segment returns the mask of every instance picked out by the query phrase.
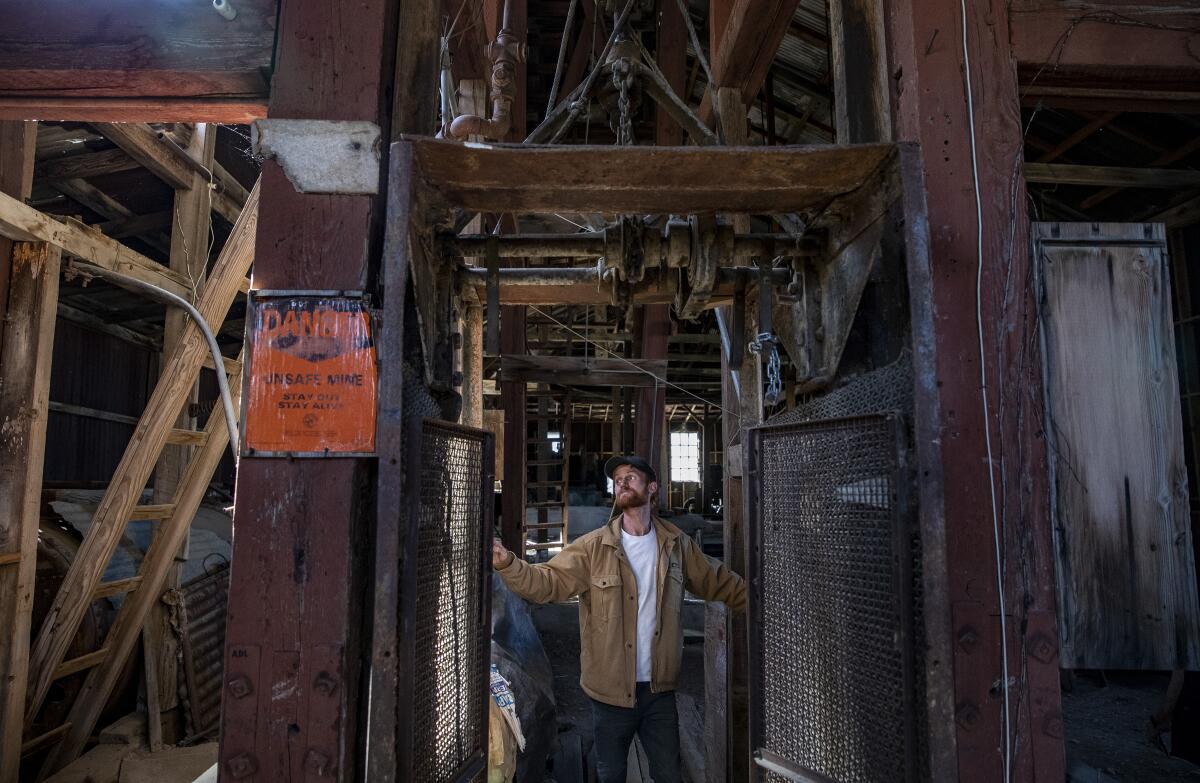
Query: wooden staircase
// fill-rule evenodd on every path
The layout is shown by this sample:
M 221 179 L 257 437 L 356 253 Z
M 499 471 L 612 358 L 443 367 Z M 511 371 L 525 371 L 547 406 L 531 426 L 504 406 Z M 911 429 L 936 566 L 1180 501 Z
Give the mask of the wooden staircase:
M 93 516 L 93 520 L 43 622 L 29 655 L 29 681 L 24 714 L 26 730 L 33 723 L 54 681 L 85 670 L 89 673 L 71 708 L 66 723 L 40 736 L 24 738 L 22 756 L 50 747 L 39 776 L 45 777 L 76 758 L 88 741 L 127 660 L 139 640 L 144 622 L 161 594 L 177 553 L 187 538 L 189 527 L 228 444 L 227 425 L 218 405 L 209 416 L 206 428 L 198 431 L 178 428 L 177 421 L 204 366 L 227 373 L 236 408 L 240 405 L 242 361 L 225 359 L 222 367 L 214 369 L 204 336 L 190 320 L 165 366 L 123 456 Z M 222 324 L 238 292 L 248 287 L 247 276 L 253 257 L 258 211 L 258 185 L 249 196 L 195 306 L 210 325 Z M 136 576 L 112 582 L 100 581 L 130 521 L 159 520 L 157 532 Z M 63 660 L 89 606 L 97 599 L 124 594 L 124 599 L 100 649 L 69 660 Z M 169 502 L 138 505 L 146 485 L 167 444 L 189 445 L 193 450 Z

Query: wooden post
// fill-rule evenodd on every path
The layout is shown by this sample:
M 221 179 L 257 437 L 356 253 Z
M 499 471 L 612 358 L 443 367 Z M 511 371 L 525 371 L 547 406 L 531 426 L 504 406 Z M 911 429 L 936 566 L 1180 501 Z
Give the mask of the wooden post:
M 735 616 L 723 607 L 711 606 L 706 614 L 706 742 L 710 780 L 745 781 L 749 773 L 750 756 L 748 729 L 746 619 L 744 615 Z M 744 576 L 746 572 L 745 513 L 742 500 L 740 427 L 757 424 L 761 417 L 761 385 L 758 380 L 758 357 L 743 350 L 734 353 L 744 356 L 740 365 L 731 365 L 722 351 L 722 408 L 723 475 L 724 562 L 734 571 Z M 727 145 L 747 144 L 747 110 L 739 89 L 722 87 L 716 91 L 716 103 Z M 734 335 L 732 328 L 732 308 L 726 305 L 722 310 L 726 323 L 731 325 L 730 340 L 745 342 L 753 330 L 748 317 L 745 332 Z M 732 215 L 736 233 L 749 233 L 750 223 L 748 215 Z M 741 397 L 734 393 L 732 372 L 739 372 Z M 746 311 L 752 314 L 753 310 L 747 302 Z M 737 412 L 736 420 L 729 412 Z
M 831 0 L 829 6 L 831 41 L 831 59 L 835 88 L 834 122 L 837 142 L 841 144 L 880 142 L 891 140 L 890 90 L 884 19 L 884 0 Z
M 364 605 L 375 591 L 367 561 L 370 460 L 351 458 L 289 460 L 247 457 L 240 459 L 234 519 L 239 531 L 234 543 L 225 664 L 227 689 L 223 695 L 220 765 L 221 779 L 236 779 L 255 772 L 257 780 L 289 780 L 319 776 L 338 781 L 354 780 L 364 769 L 359 760 L 360 663 L 364 658 L 364 618 L 372 615 Z M 417 17 L 408 25 L 397 19 L 428 12 L 429 4 L 373 0 L 350 4 L 308 0 L 283 0 L 269 112 L 272 118 L 372 121 L 380 125 L 385 139 L 395 130 L 427 132 L 436 109 L 436 79 L 418 79 L 418 65 L 396 72 L 395 50 L 419 46 L 429 45 L 418 32 L 429 27 Z M 278 163 L 269 159 L 263 164 L 261 210 L 254 275 L 256 289 L 363 290 L 375 276 L 368 273 L 380 249 L 375 227 L 382 225 L 382 200 L 375 196 L 302 194 L 296 191 Z M 385 318 L 403 311 L 404 288 L 388 288 Z M 385 114 L 395 78 L 397 85 L 397 122 Z M 399 377 L 401 364 L 391 361 L 382 372 Z M 388 571 L 373 578 L 396 580 L 396 560 Z M 380 509 L 382 516 L 398 517 L 400 508 Z M 381 170 L 387 172 L 386 146 Z
M 463 423 L 473 427 L 483 428 L 483 308 L 478 305 L 469 305 L 466 310 L 463 328 Z
M 995 482 L 1006 597 L 1012 773 L 1013 781 L 1063 780 L 1064 766 L 1053 552 L 1041 407 L 1041 363 L 1037 359 L 1038 332 L 1029 253 L 1029 227 L 1021 165 L 1024 147 L 1015 64 L 1011 54 L 1008 3 L 992 0 L 966 4 L 969 66 L 962 48 L 962 8 L 957 0 L 900 0 L 887 4 L 887 39 L 893 47 L 887 72 L 896 74 L 896 138 L 921 143 L 930 228 L 932 306 L 937 315 L 935 357 L 950 357 L 935 368 L 940 404 L 945 519 L 946 581 L 943 592 L 949 596 L 952 639 L 977 639 L 973 644 L 955 643 L 952 666 L 953 694 L 940 683 L 930 720 L 934 780 L 1000 781 L 1004 778 L 1005 738 L 1001 640 L 989 469 Z M 989 419 L 982 400 L 977 303 L 981 301 Z M 977 226 L 972 151 L 973 133 L 983 224 Z M 964 73 L 971 74 L 975 128 L 970 122 Z M 977 278 L 978 230 L 982 230 L 982 278 Z M 990 429 L 993 461 L 989 465 L 985 427 Z
M 46 428 L 48 417 L 50 372 L 60 273 L 61 249 L 47 244 L 22 242 L 13 244 L 6 305 L 8 321 L 0 345 L 0 445 L 6 457 L 0 461 L 0 626 L 5 629 L 0 641 L 0 780 L 16 781 L 20 763 L 29 653 Z
M 144 633 L 145 667 L 154 670 L 153 679 L 158 683 L 157 692 L 147 691 L 147 726 L 151 750 L 155 750 L 164 743 L 175 744 L 179 729 L 177 667 L 178 640 L 171 628 L 168 608 L 156 602 L 149 616 Z M 190 299 L 195 301 L 205 281 L 209 256 L 212 193 L 208 180 L 192 169 L 188 174 L 189 186 L 175 191 L 169 267 L 184 276 L 195 289 Z M 154 503 L 169 503 L 174 496 L 193 449 L 182 445 L 167 445 L 156 466 L 154 477 Z M 188 155 L 210 171 L 214 166 L 216 127 L 198 122 L 185 149 Z M 164 325 L 162 365 L 176 348 L 188 317 L 179 308 L 167 308 Z M 198 382 L 193 388 L 176 422 L 176 427 L 189 430 L 195 428 L 195 418 L 188 412 L 188 403 L 198 401 Z M 171 569 L 165 584 L 166 588 L 179 587 L 182 563 L 176 563 Z M 159 523 L 154 530 L 156 537 L 163 525 Z M 185 536 L 182 552 L 186 552 L 187 540 Z M 164 725 L 163 714 L 170 715 Z
M 526 418 L 527 390 L 524 381 L 509 381 L 500 383 L 501 406 L 504 412 L 504 477 L 501 533 L 504 545 L 523 557 L 526 489 Z M 501 310 L 501 353 L 505 356 L 519 356 L 526 354 L 526 308 L 522 306 L 503 306 Z M 516 89 L 511 113 L 512 125 L 507 141 L 519 143 L 527 136 L 527 65 L 523 62 L 516 66 Z M 513 35 L 523 42 L 527 37 L 527 0 L 508 0 Z M 498 29 L 503 2 L 487 1 L 484 14 L 489 36 L 494 37 Z

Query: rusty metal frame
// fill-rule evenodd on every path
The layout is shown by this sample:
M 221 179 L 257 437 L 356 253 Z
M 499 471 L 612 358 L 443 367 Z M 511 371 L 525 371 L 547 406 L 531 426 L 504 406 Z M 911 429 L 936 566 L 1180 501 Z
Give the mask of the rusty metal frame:
M 765 435 L 868 421 L 884 420 L 891 431 L 895 451 L 892 461 L 892 591 L 896 642 L 901 656 L 906 778 L 909 783 L 918 780 L 918 728 L 916 718 L 917 699 L 914 645 L 912 577 L 913 556 L 911 535 L 916 524 L 916 511 L 909 488 L 913 479 L 909 456 L 910 452 L 908 430 L 905 417 L 899 412 L 888 411 L 872 415 L 819 420 L 795 424 L 766 425 L 750 428 L 743 442 L 746 483 L 744 487 L 748 544 L 749 601 L 748 660 L 750 748 L 755 765 L 798 781 L 838 783 L 823 772 L 805 767 L 763 746 L 765 704 L 760 684 L 764 674 L 763 613 L 763 530 L 761 508 L 763 472 L 760 468 L 761 444 Z
M 477 545 L 481 595 L 477 631 L 491 640 L 491 580 L 490 559 L 494 521 L 493 497 L 495 468 L 494 434 L 490 431 L 438 420 L 413 417 L 406 425 L 404 485 L 402 495 L 407 505 L 407 527 L 401 547 L 398 656 L 397 723 L 396 781 L 413 780 L 415 757 L 413 742 L 413 725 L 423 717 L 414 715 L 411 707 L 415 685 L 417 598 L 417 575 L 416 560 L 419 542 L 419 472 L 413 468 L 422 462 L 421 440 L 427 424 L 482 441 L 482 466 L 480 484 L 482 517 Z M 455 783 L 473 780 L 486 766 L 488 747 L 487 738 L 490 694 L 484 694 L 478 719 L 483 735 L 479 753 L 467 758 L 450 779 Z M 482 675 L 484 683 L 489 680 L 490 656 L 484 655 Z

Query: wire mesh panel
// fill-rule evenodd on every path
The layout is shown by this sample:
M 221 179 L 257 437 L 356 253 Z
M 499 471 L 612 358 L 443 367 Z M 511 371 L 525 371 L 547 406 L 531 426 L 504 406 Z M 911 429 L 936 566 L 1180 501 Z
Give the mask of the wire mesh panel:
M 757 428 L 750 433 L 749 468 L 752 593 L 751 663 L 753 744 L 767 780 L 829 780 L 845 783 L 913 780 L 916 759 L 909 599 L 911 555 L 906 519 L 901 428 L 895 415 L 877 415 Z
M 400 778 L 418 783 L 441 783 L 474 779 L 483 771 L 487 737 L 488 666 L 490 659 L 490 580 L 486 571 L 490 556 L 494 454 L 491 433 L 427 419 L 415 423 L 410 438 L 405 493 L 411 505 L 404 571 L 402 631 L 406 654 L 400 703 L 402 756 Z

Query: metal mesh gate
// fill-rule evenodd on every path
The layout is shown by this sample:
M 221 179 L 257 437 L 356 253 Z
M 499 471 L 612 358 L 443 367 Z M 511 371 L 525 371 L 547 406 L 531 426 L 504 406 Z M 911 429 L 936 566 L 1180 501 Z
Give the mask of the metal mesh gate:
M 405 655 L 400 704 L 401 779 L 421 783 L 443 783 L 474 779 L 484 771 L 487 736 L 488 667 L 490 658 L 490 581 L 487 577 L 492 526 L 493 444 L 491 433 L 427 419 L 415 422 L 410 435 L 405 496 L 409 499 L 409 526 L 405 554 L 401 633 Z
M 758 428 L 752 431 L 749 451 L 751 572 L 760 576 L 752 585 L 751 665 L 751 742 L 768 780 L 827 779 L 840 783 L 914 780 L 917 755 L 911 629 L 911 542 L 908 534 L 902 429 L 895 415 L 874 415 Z

